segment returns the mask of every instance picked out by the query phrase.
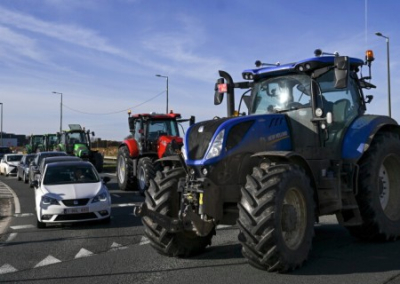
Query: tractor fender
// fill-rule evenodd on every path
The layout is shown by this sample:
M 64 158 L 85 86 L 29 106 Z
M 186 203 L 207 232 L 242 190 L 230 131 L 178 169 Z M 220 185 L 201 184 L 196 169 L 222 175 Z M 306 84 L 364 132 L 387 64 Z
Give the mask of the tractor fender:
M 393 119 L 387 116 L 369 115 L 365 115 L 356 119 L 350 126 L 347 131 L 343 140 L 342 149 L 342 158 L 350 160 L 357 162 L 361 157 L 368 149 L 371 143 L 375 136 L 378 132 L 383 131 L 395 132 L 400 134 L 400 127 L 397 122 Z
M 124 146 L 125 146 L 128 148 L 130 157 L 137 157 L 139 154 L 139 149 L 138 144 L 136 140 L 132 138 L 128 138 L 129 139 L 125 139 L 123 142 L 119 147 L 120 148 Z
M 316 188 L 316 182 L 315 176 L 310 166 L 305 158 L 300 154 L 296 152 L 292 151 L 262 151 L 264 152 L 259 152 L 252 155 L 251 157 L 265 158 L 269 158 L 282 160 L 285 161 L 289 161 L 302 167 L 310 178 L 311 181 L 314 189 Z

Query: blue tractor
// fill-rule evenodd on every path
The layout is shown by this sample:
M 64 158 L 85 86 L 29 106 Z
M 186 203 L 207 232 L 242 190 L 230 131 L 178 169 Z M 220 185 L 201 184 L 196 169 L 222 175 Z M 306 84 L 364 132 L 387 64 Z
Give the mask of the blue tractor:
M 200 122 L 190 127 L 186 133 L 183 150 L 178 156 L 159 159 L 163 167 L 152 181 L 143 204 L 135 209 L 135 214 L 142 217 L 146 235 L 155 249 L 162 254 L 170 256 L 188 256 L 200 253 L 210 244 L 217 224 L 237 224 L 243 254 L 252 266 L 272 272 L 286 272 L 300 267 L 307 258 L 311 249 L 315 223 L 320 216 L 335 214 L 339 223 L 348 229 L 352 236 L 365 240 L 391 240 L 400 237 L 400 127 L 391 117 L 365 114 L 367 105 L 373 97 L 362 92 L 376 87 L 370 82 L 371 76 L 371 63 L 374 59 L 372 51 L 367 51 L 365 60 L 315 50 L 315 57 L 288 64 L 268 64 L 257 61 L 256 68 L 243 71 L 243 82 L 234 82 L 228 73 L 219 70 L 221 78 L 217 80 L 214 104 L 220 104 L 225 94 L 227 102 L 227 117 Z M 234 110 L 234 89 L 246 89 L 240 100 L 239 111 Z M 247 112 L 239 112 L 242 101 L 247 106 Z M 367 76 L 362 75 L 363 66 L 367 69 Z

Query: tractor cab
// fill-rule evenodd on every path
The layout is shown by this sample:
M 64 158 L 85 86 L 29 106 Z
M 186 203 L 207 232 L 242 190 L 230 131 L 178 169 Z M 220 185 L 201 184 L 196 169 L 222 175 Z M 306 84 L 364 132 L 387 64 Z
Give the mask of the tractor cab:
M 172 137 L 179 138 L 178 119 L 180 119 L 181 115 L 177 113 L 162 114 L 150 113 L 145 113 L 141 114 L 136 114 L 129 117 L 129 123 L 130 131 L 137 142 L 139 147 L 139 152 L 152 152 L 156 153 L 158 151 L 160 142 L 159 140 L 170 140 Z M 182 142 L 182 139 L 179 140 Z

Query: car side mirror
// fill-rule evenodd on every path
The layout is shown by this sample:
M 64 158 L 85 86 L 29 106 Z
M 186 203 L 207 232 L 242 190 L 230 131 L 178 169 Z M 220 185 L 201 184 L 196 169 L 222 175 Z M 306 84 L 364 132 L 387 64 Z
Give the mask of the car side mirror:
M 38 180 L 35 180 L 31 182 L 31 184 L 34 188 L 38 188 L 39 187 L 39 183 Z
M 107 183 L 112 179 L 110 177 L 106 176 L 102 178 L 102 179 L 105 185 Z

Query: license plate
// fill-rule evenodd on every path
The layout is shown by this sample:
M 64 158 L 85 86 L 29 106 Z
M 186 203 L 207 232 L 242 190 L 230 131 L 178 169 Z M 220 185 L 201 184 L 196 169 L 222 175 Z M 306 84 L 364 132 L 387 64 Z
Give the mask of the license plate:
M 72 214 L 87 213 L 89 212 L 89 208 L 87 207 L 83 207 L 81 208 L 72 208 L 64 209 L 64 214 Z

